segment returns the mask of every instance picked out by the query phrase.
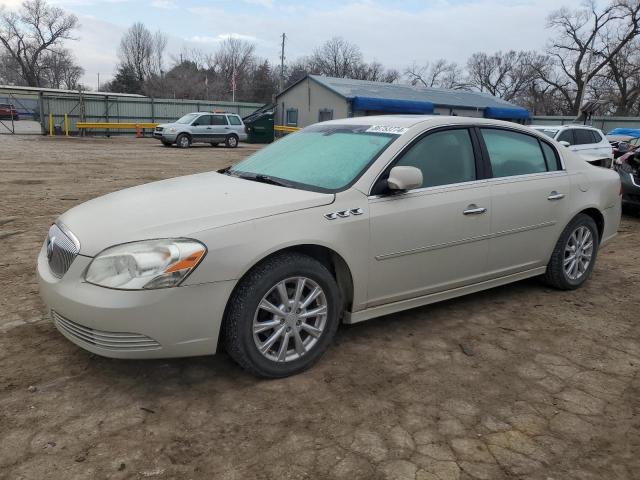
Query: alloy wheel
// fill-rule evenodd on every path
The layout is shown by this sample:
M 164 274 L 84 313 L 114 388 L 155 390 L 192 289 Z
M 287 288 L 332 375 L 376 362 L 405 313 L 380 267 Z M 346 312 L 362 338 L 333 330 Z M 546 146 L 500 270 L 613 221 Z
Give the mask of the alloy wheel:
M 313 349 L 322 335 L 327 322 L 328 307 L 325 292 L 316 282 L 306 277 L 292 277 L 281 281 L 272 287 L 262 299 L 258 305 L 253 320 L 253 334 L 254 342 L 259 352 L 268 359 L 277 362 L 289 362 L 298 359 Z
M 586 226 L 580 226 L 573 231 L 567 242 L 564 253 L 564 271 L 568 279 L 575 281 L 580 279 L 588 270 L 592 260 L 594 243 L 591 231 Z

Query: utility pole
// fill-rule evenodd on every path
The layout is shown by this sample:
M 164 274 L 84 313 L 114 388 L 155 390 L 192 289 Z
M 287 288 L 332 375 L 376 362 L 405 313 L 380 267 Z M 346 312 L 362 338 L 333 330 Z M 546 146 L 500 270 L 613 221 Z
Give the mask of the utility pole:
M 283 33 L 281 37 L 282 37 L 281 48 L 281 57 L 280 55 L 281 65 L 280 77 L 279 86 L 279 91 L 282 91 L 284 88 L 284 67 L 285 53 L 285 49 L 286 33 Z
M 100 91 L 100 74 L 98 71 L 97 76 L 97 91 Z

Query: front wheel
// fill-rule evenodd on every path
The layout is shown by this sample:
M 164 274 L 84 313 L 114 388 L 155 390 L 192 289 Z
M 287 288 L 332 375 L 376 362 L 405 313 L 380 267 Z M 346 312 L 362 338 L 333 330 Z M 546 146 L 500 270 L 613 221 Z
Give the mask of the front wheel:
M 599 235 L 597 227 L 593 219 L 585 214 L 579 214 L 569 223 L 562 233 L 554 249 L 544 277 L 547 284 L 553 287 L 563 290 L 570 290 L 578 288 L 589 278 L 594 267 L 599 244 Z
M 191 140 L 189 136 L 185 134 L 179 134 L 176 140 L 176 145 L 180 148 L 189 148 L 191 145 Z
M 229 135 L 226 139 L 225 141 L 225 145 L 229 148 L 236 148 L 238 145 L 238 137 L 235 135 Z
M 244 368 L 255 375 L 268 378 L 279 378 L 299 373 L 314 364 L 329 346 L 337 330 L 340 307 L 340 295 L 334 278 L 324 265 L 312 258 L 298 253 L 286 253 L 268 259 L 253 269 L 241 282 L 231 298 L 223 328 L 223 336 L 226 349 L 232 358 Z

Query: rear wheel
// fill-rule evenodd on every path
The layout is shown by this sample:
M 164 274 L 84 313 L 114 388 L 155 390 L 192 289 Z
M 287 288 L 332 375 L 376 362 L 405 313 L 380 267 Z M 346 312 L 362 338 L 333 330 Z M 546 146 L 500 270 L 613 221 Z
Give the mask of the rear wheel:
M 569 290 L 579 288 L 589 277 L 594 267 L 599 244 L 599 236 L 597 227 L 593 219 L 585 214 L 578 214 L 567 226 L 562 233 L 554 249 L 544 278 L 549 285 L 562 290 Z
M 258 265 L 242 280 L 230 301 L 225 320 L 223 335 L 226 349 L 233 359 L 250 372 L 258 376 L 270 378 L 284 377 L 301 372 L 315 363 L 328 347 L 334 337 L 338 324 L 340 297 L 335 280 L 326 267 L 311 257 L 296 253 L 287 253 L 273 257 Z
M 235 135 L 229 135 L 226 139 L 225 141 L 225 145 L 229 148 L 236 148 L 238 145 L 238 137 Z
M 191 140 L 189 136 L 185 134 L 179 134 L 176 140 L 176 145 L 180 148 L 189 148 L 191 145 Z

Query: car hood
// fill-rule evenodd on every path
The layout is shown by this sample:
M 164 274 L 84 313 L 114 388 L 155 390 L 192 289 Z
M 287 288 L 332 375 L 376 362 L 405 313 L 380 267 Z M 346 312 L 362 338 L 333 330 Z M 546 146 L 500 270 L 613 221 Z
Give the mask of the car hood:
M 80 241 L 80 255 L 93 256 L 110 246 L 133 241 L 158 238 L 187 237 L 202 231 L 273 215 L 330 204 L 334 201 L 334 195 L 271 185 L 211 172 L 164 180 L 130 188 L 102 196 L 79 205 L 64 213 L 59 219 Z

